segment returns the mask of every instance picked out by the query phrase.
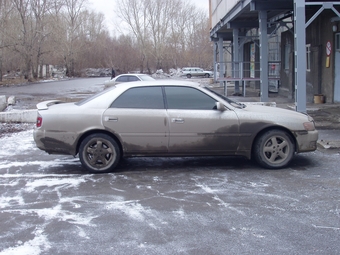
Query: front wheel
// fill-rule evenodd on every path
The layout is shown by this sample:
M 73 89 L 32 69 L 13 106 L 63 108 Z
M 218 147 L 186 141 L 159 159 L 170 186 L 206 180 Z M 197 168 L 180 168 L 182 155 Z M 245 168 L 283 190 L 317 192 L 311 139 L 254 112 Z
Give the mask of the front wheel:
M 203 76 L 205 76 L 205 78 L 209 78 L 211 76 L 207 73 Z
M 191 74 L 187 74 L 187 78 L 191 78 L 193 76 Z
M 291 137 L 286 132 L 279 130 L 270 130 L 262 135 L 255 141 L 254 152 L 254 156 L 257 162 L 262 166 L 266 168 L 273 169 L 283 168 L 283 167 L 287 166 L 292 159 L 294 155 L 295 149 L 294 144 Z
M 111 137 L 105 134 L 98 133 L 90 135 L 83 140 L 80 145 L 79 150 L 79 157 L 82 164 L 89 172 L 96 173 L 104 173 L 111 172 L 117 165 L 120 159 L 120 150 L 118 145 L 115 140 Z

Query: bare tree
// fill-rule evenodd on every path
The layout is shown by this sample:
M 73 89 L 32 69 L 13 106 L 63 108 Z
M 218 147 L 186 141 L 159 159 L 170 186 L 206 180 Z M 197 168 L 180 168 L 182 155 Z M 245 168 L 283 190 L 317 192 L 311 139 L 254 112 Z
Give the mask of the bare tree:
M 14 7 L 16 11 L 17 19 L 18 17 L 18 22 L 14 22 L 13 18 L 11 24 L 13 33 L 10 35 L 15 43 L 14 44 L 14 50 L 21 54 L 24 59 L 23 73 L 25 78 L 31 80 L 32 76 L 31 72 L 33 51 L 33 23 L 31 22 L 33 18 L 30 9 L 30 5 L 29 1 L 13 0 Z M 17 34 L 16 32 L 21 32 Z
M 159 69 L 163 68 L 163 62 L 166 57 L 167 42 L 170 34 L 171 20 L 175 18 L 178 7 L 182 1 L 178 0 L 148 0 L 146 5 L 148 18 L 150 26 L 149 26 L 151 37 L 152 49 L 150 53 L 154 56 L 157 62 L 156 64 L 156 68 Z
M 12 12 L 12 7 L 13 7 L 10 1 L 8 0 L 0 0 L 0 82 L 2 81 L 3 75 L 3 59 L 5 52 L 6 49 L 10 46 L 8 41 L 7 39 L 6 32 L 9 24 L 8 22 L 10 13 Z
M 38 78 L 38 73 L 40 70 L 40 78 L 42 75 L 42 67 L 39 71 L 39 65 L 41 68 L 45 61 L 42 59 L 43 55 L 47 53 L 48 51 L 46 42 L 50 34 L 52 33 L 51 26 L 48 26 L 48 20 L 49 22 L 48 16 L 53 5 L 50 0 L 31 0 L 31 8 L 33 16 L 35 23 L 35 31 L 31 31 L 34 33 L 33 45 L 32 46 L 34 55 L 32 60 L 33 64 L 33 78 Z
M 140 69 L 142 73 L 145 66 L 149 69 L 148 60 L 148 48 L 150 47 L 149 38 L 150 34 L 148 29 L 150 23 L 148 19 L 146 7 L 147 5 L 147 0 L 120 0 L 119 3 L 117 1 L 118 10 L 117 14 L 119 18 L 123 20 L 128 26 L 133 35 L 136 37 L 137 43 L 139 47 L 140 53 L 140 58 L 139 56 L 140 64 Z
M 186 33 L 186 44 L 187 50 L 186 48 L 185 55 L 186 65 L 199 66 L 206 68 L 211 68 L 212 62 L 213 51 L 213 47 L 211 42 L 209 38 L 209 22 L 205 14 L 201 11 L 199 11 L 192 15 L 190 21 L 189 19 L 190 25 L 187 29 L 191 32 Z
M 7 70 L 20 69 L 23 75 L 30 80 L 41 76 L 39 66 L 46 64 L 61 65 L 66 67 L 68 77 L 80 75 L 80 70 L 89 67 L 114 67 L 122 72 L 137 71 L 146 71 L 150 73 L 160 68 L 165 69 L 194 65 L 206 68 L 211 66 L 212 47 L 209 37 L 208 16 L 188 2 L 183 0 L 121 0 L 117 1 L 117 14 L 129 29 L 129 33 L 115 37 L 110 36 L 104 24 L 104 15 L 88 9 L 87 0 L 0 0 L 0 80 L 2 75 L 3 66 L 6 65 Z
M 169 55 L 169 62 L 170 66 L 176 68 L 180 66 L 187 65 L 188 60 L 186 59 L 189 57 L 186 53 L 190 47 L 188 43 L 188 39 L 194 30 L 192 21 L 195 20 L 195 6 L 194 6 L 188 2 L 180 1 L 177 8 L 176 15 L 174 15 L 170 25 L 170 35 L 167 44 Z
M 181 64 L 207 66 L 212 64 L 207 64 L 205 50 L 208 54 L 212 54 L 212 47 L 209 37 L 209 28 L 205 29 L 208 22 L 208 16 L 194 6 L 182 0 L 119 0 L 118 9 L 118 17 L 127 24 L 131 32 L 135 36 L 142 55 L 149 65 L 157 69 L 162 68 L 176 67 Z M 209 49 L 210 45 L 211 51 Z
M 64 51 L 63 52 L 64 61 L 66 68 L 66 74 L 69 76 L 75 76 L 75 57 L 76 53 L 81 50 L 82 45 L 80 39 L 81 32 L 80 29 L 82 21 L 82 15 L 81 15 L 84 10 L 85 6 L 85 0 L 64 0 L 65 6 L 64 18 L 65 24 L 65 34 L 62 38 L 64 39 L 63 46 Z

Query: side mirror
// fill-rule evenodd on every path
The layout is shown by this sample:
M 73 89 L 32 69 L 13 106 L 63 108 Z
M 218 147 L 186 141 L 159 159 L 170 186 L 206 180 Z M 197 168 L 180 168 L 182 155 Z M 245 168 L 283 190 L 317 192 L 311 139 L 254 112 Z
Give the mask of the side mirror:
M 219 111 L 225 111 L 226 109 L 223 103 L 219 102 L 216 102 L 216 109 Z

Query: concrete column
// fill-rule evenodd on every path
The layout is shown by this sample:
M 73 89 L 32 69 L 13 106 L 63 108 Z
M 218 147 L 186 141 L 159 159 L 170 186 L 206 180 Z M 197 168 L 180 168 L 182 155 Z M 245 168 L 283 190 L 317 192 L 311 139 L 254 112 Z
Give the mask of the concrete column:
M 218 45 L 216 41 L 214 41 L 213 52 L 213 68 L 214 82 L 216 82 L 217 72 L 217 49 Z
M 296 111 L 301 112 L 306 112 L 306 70 L 307 66 L 306 57 L 306 35 L 305 12 L 305 0 L 294 0 L 294 32 L 295 44 L 294 42 L 295 48 L 295 97 Z
M 267 12 L 265 11 L 259 11 L 259 24 L 260 46 L 260 94 L 260 98 L 261 102 L 267 102 L 268 100 L 269 83 L 268 76 L 268 45 L 267 24 Z
M 219 55 L 219 77 L 222 78 L 224 77 L 225 69 L 224 55 L 223 46 L 223 37 L 219 37 L 218 47 Z M 220 83 L 220 86 L 223 86 L 224 82 L 222 80 Z
M 233 78 L 242 78 L 240 72 L 240 67 L 239 50 L 239 30 L 237 29 L 233 29 Z M 234 95 L 235 94 L 240 94 L 240 85 L 239 87 L 240 82 L 239 81 L 235 81 Z

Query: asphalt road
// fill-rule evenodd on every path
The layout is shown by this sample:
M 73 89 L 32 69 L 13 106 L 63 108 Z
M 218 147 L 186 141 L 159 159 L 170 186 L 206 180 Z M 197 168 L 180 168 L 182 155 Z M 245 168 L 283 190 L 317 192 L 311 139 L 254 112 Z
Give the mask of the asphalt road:
M 0 86 L 0 95 L 12 96 L 16 96 L 17 102 L 15 106 L 14 104 L 14 109 L 36 109 L 36 104 L 42 101 L 54 99 L 58 99 L 66 101 L 77 101 L 80 99 L 88 97 L 90 95 L 100 91 L 104 89 L 104 81 L 110 78 L 108 76 L 103 78 L 93 78 L 73 79 L 58 81 L 38 82 L 40 83 L 9 86 Z
M 264 170 L 251 161 L 235 157 L 154 158 L 136 158 L 123 160 L 115 173 L 97 175 L 89 174 L 82 169 L 79 159 L 68 156 L 49 155 L 36 148 L 32 136 L 34 125 L 26 125 L 1 137 L 0 161 L 0 254 L 196 254 L 340 254 L 340 189 L 339 150 L 327 150 L 297 155 L 290 166 L 281 170 Z M 78 96 L 83 92 L 74 92 Z M 97 90 L 101 85 L 94 85 Z

